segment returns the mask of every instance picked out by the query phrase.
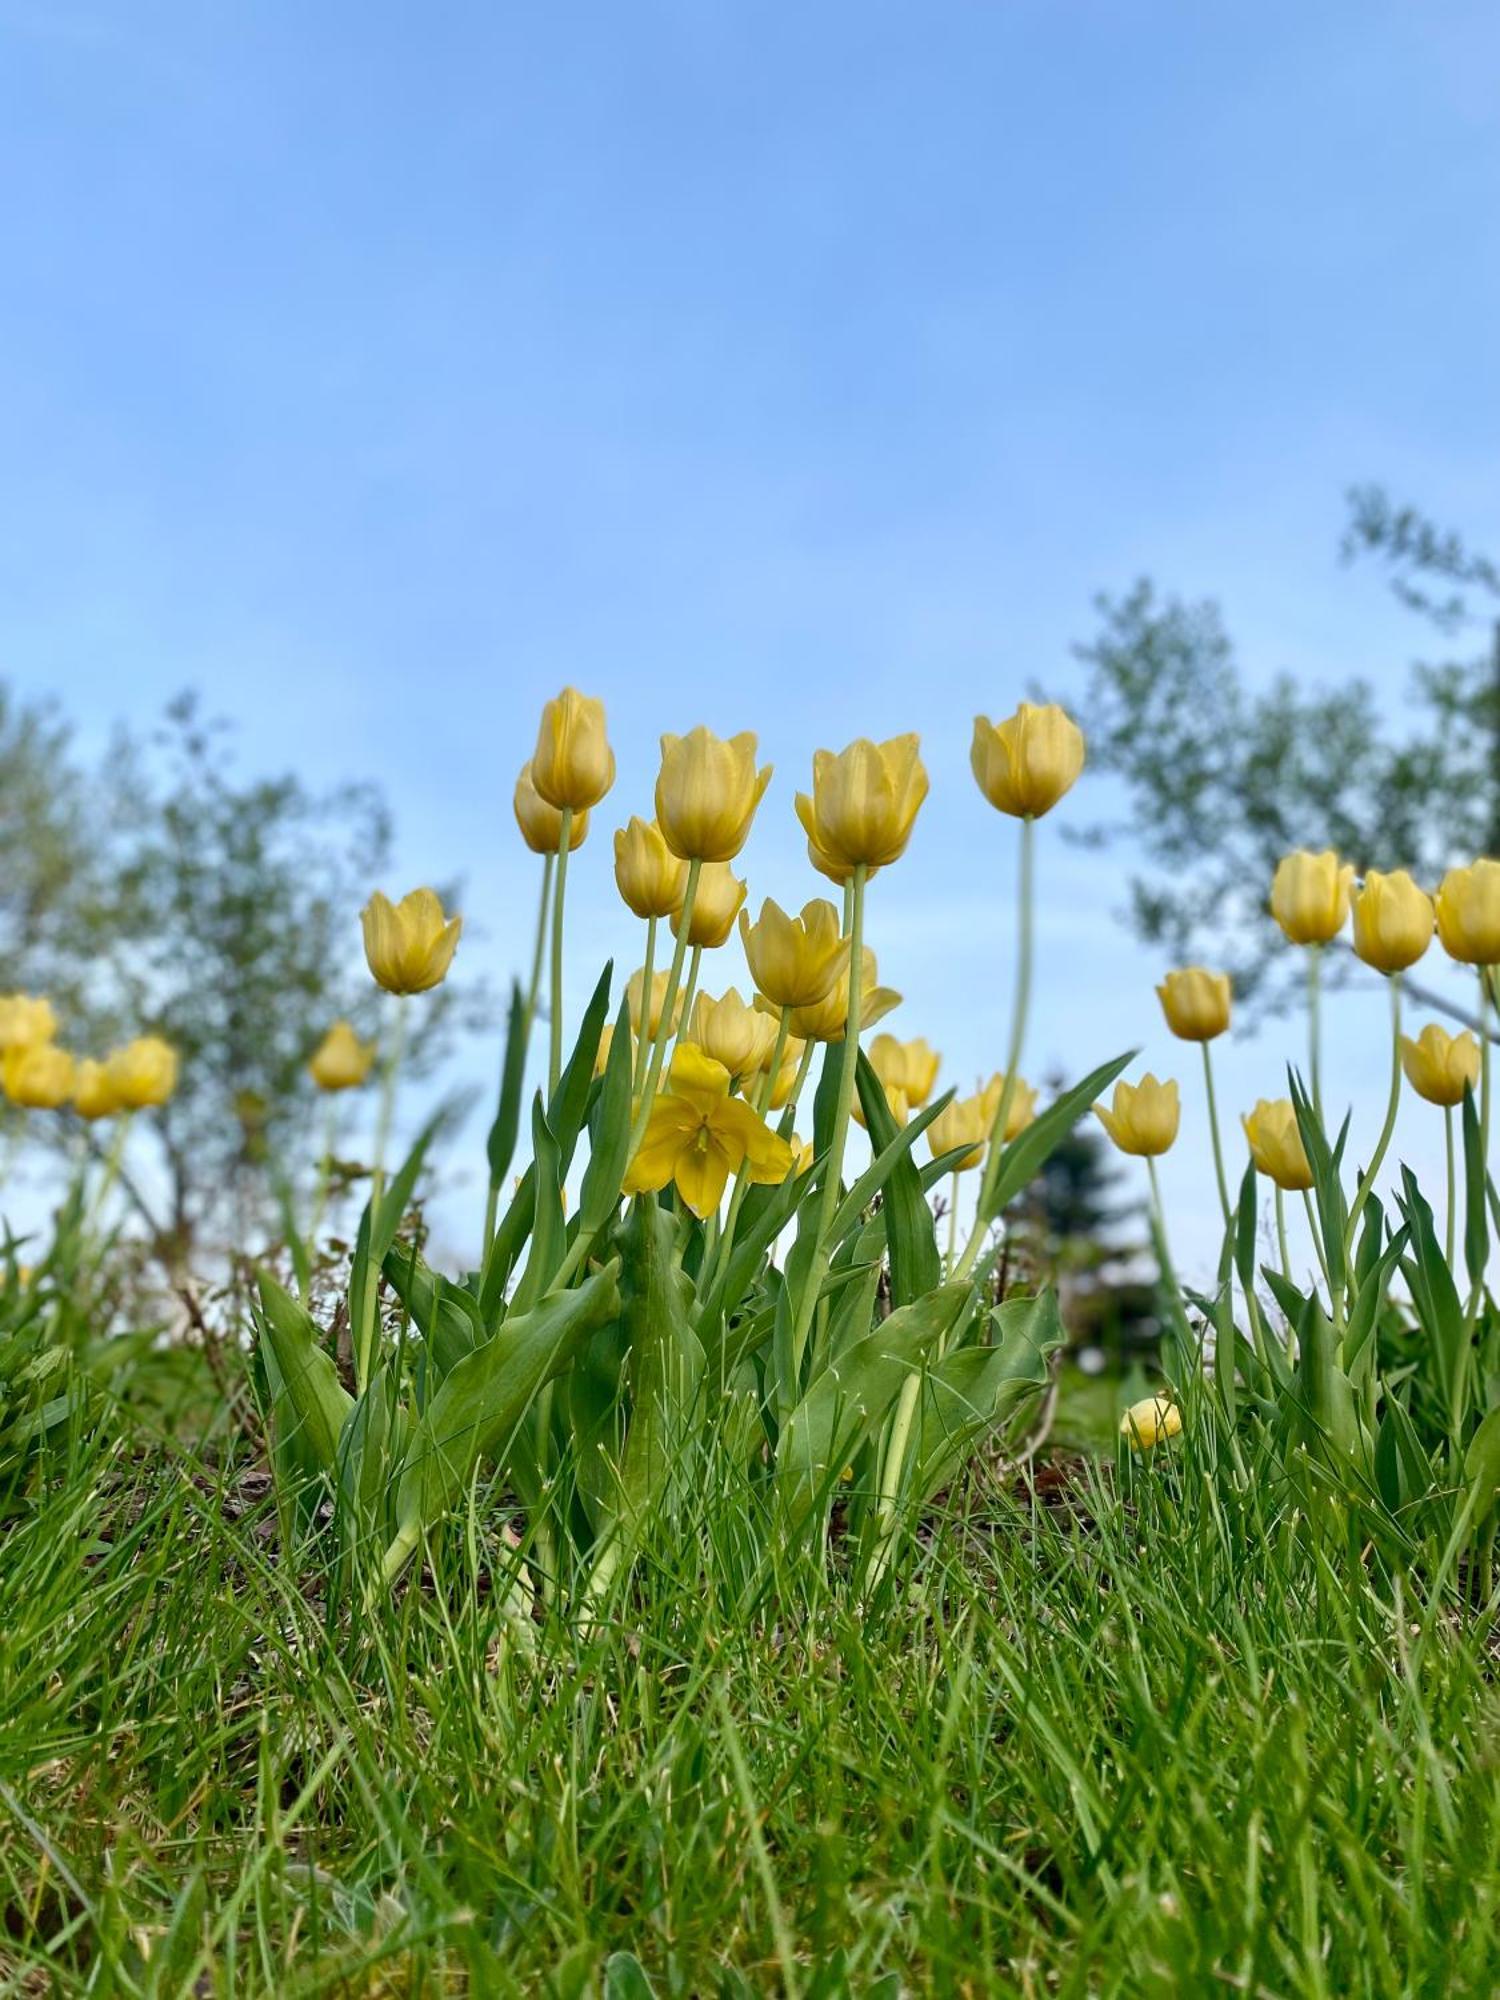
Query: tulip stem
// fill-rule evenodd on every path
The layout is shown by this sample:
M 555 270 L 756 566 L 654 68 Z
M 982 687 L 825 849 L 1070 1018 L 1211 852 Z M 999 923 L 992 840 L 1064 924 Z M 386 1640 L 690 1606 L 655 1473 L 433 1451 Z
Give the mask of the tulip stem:
M 565 806 L 562 810 L 557 861 L 555 893 L 552 909 L 550 1031 L 548 1082 L 549 1101 L 556 1094 L 562 1066 L 563 1019 L 563 979 L 562 958 L 566 878 L 573 823 L 573 809 Z
M 1275 1217 L 1280 1261 L 1282 1275 L 1286 1282 L 1291 1283 L 1291 1268 L 1286 1227 L 1284 1192 L 1278 1182 L 1273 1184 Z
M 1320 1016 L 1322 947 L 1315 943 L 1308 947 L 1307 988 L 1310 1080 L 1313 1109 L 1320 1128 L 1325 1131 L 1321 1085 L 1321 1047 Z
M 804 1044 L 796 1075 L 784 1108 L 795 1113 L 811 1067 L 817 1045 L 810 1037 Z
M 630 1156 L 634 1157 L 645 1131 L 660 1078 L 665 1050 L 670 1034 L 702 864 L 701 858 L 690 859 L 683 902 L 674 927 L 676 939 L 661 1010 L 651 1042 L 651 1052 L 631 1137 Z M 652 1001 L 649 990 L 643 990 L 641 1008 L 642 1025 L 649 1028 Z
M 1232 1214 L 1225 1171 L 1213 1076 L 1209 1040 L 1200 1042 L 1203 1065 L 1208 1112 L 1217 1185 L 1223 1218 L 1226 1229 L 1231 1226 Z
M 1401 1050 L 1401 985 L 1399 972 L 1388 975 L 1391 998 L 1392 1059 L 1391 1080 L 1386 1117 L 1370 1164 L 1361 1178 L 1350 1212 L 1345 1233 L 1345 1265 L 1352 1255 L 1359 1221 L 1391 1142 L 1398 1113 L 1402 1081 Z
M 1479 966 L 1478 973 L 1480 998 L 1479 1015 L 1481 1059 L 1480 1102 L 1480 1197 L 1483 1202 L 1488 1186 L 1488 1167 L 1491 1121 L 1491 1038 L 1488 1016 L 1492 996 L 1487 967 Z M 1479 1273 L 1473 1282 L 1464 1317 L 1465 1351 L 1472 1334 L 1483 1292 L 1483 1274 Z
M 404 1048 L 406 1028 L 406 994 L 398 995 L 387 1056 L 383 1068 L 374 1146 L 369 1209 L 372 1235 L 376 1227 L 385 1189 L 385 1159 L 393 1122 L 396 1080 Z M 376 1303 L 380 1271 L 366 1270 L 360 1324 L 356 1332 L 354 1356 L 357 1393 L 362 1395 L 370 1379 L 376 1332 Z
M 1446 1194 L 1445 1257 L 1451 1271 L 1455 1253 L 1456 1223 L 1456 1169 L 1453 1106 L 1444 1106 L 1446 1154 Z
M 659 919 L 654 915 L 648 919 L 645 951 L 641 977 L 640 1021 L 633 1070 L 633 1095 L 639 1096 L 644 1083 L 650 1047 L 649 1021 L 655 962 L 656 943 Z
M 950 1178 L 950 1188 L 945 1275 L 952 1275 L 957 1249 L 957 1221 L 960 1180 L 959 1172 L 955 1169 Z
M 706 1264 L 710 1282 L 700 1287 L 704 1295 L 726 1270 L 732 1249 L 738 1218 L 748 1183 L 749 1161 L 742 1161 L 735 1178 L 722 1233 L 712 1265 Z M 781 1066 L 789 1033 L 789 1012 L 783 1007 L 779 1012 L 777 1035 L 769 1065 L 760 1080 L 754 1107 L 758 1116 L 764 1121 Z
M 1301 1192 L 1317 1261 L 1332 1302 L 1332 1284 L 1330 1271 L 1310 1190 L 1304 1188 Z
M 555 856 L 549 852 L 544 859 L 531 974 L 522 1016 L 522 1048 L 528 1052 L 537 1010 L 547 937 Z M 487 1192 L 483 1237 L 483 1249 L 486 1259 L 493 1240 L 498 1213 L 500 1184 L 491 1179 Z
M 687 976 L 683 986 L 683 998 L 679 1016 L 681 1028 L 686 1030 L 693 1002 L 696 996 L 703 952 L 703 946 L 693 945 L 689 959 Z

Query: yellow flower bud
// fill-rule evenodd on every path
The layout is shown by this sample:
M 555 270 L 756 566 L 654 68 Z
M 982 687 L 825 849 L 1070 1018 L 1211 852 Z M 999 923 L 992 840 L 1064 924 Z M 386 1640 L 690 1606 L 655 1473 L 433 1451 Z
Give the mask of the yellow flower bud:
M 1272 914 L 1288 940 L 1297 945 L 1326 944 L 1340 932 L 1349 910 L 1354 872 L 1352 864 L 1342 863 L 1332 849 L 1318 853 L 1299 850 L 1284 857 L 1275 869 L 1270 900 Z
M 882 1081 L 881 1086 L 889 1110 L 897 1127 L 904 1127 L 910 1116 L 910 1106 L 905 1092 L 899 1085 L 889 1084 Z M 863 1128 L 867 1123 L 860 1097 L 857 1091 L 851 1107 L 856 1122 Z
M 1284 1100 L 1259 1100 L 1251 1113 L 1241 1118 L 1255 1168 L 1286 1191 L 1302 1191 L 1313 1187 L 1313 1178 L 1292 1102 Z
M 1440 1106 L 1456 1106 L 1462 1102 L 1466 1088 L 1476 1088 L 1481 1074 L 1481 1053 L 1474 1035 L 1466 1030 L 1451 1036 L 1436 1023 L 1426 1025 L 1416 1039 L 1401 1037 L 1401 1064 L 1410 1083 L 1423 1099 Z
M 752 926 L 746 911 L 740 914 L 739 927 L 749 969 L 757 990 L 778 1008 L 812 1006 L 827 996 L 847 962 L 848 942 L 842 937 L 840 918 L 833 904 L 823 898 L 807 902 L 798 918 L 789 917 L 772 899 L 764 900 L 759 921 Z
M 167 1102 L 175 1090 L 178 1074 L 177 1051 L 161 1037 L 150 1035 L 133 1040 L 108 1058 L 109 1079 L 123 1108 L 138 1109 L 159 1107 Z
M 74 1060 L 69 1054 L 51 1042 L 39 1041 L 7 1047 L 0 1062 L 0 1077 L 6 1097 L 22 1108 L 53 1110 L 64 1106 L 71 1097 L 74 1080 Z
M 785 1048 L 782 1063 L 773 1080 L 767 1108 L 774 1110 L 782 1109 L 789 1102 L 795 1086 L 806 1044 L 795 1037 L 789 1036 Z
M 672 917 L 680 910 L 683 902 L 689 865 L 671 852 L 657 823 L 636 816 L 614 835 L 615 879 L 622 898 L 634 914 L 643 919 Z
M 1228 975 L 1193 967 L 1170 972 L 1156 989 L 1170 1031 L 1182 1040 L 1204 1042 L 1217 1038 L 1229 1028 L 1231 1007 L 1231 989 Z
M 1436 925 L 1443 947 L 1453 959 L 1466 964 L 1489 965 L 1500 963 L 1500 862 L 1483 858 L 1466 867 L 1450 869 L 1444 877 L 1436 899 Z
M 615 780 L 615 756 L 607 741 L 604 704 L 569 687 L 545 704 L 531 767 L 532 782 L 543 801 L 557 808 L 579 811 L 593 807 L 606 795 Z
M 21 1047 L 29 1047 L 50 1042 L 55 1038 L 57 1024 L 53 1009 L 47 999 L 18 993 L 0 996 L 0 1051 Z
M 930 1155 L 935 1160 L 961 1147 L 968 1149 L 954 1164 L 950 1171 L 963 1172 L 979 1165 L 983 1160 L 995 1112 L 981 1093 L 966 1098 L 955 1099 L 933 1118 L 926 1129 Z
M 887 1033 L 876 1036 L 870 1044 L 868 1055 L 872 1068 L 888 1090 L 895 1089 L 901 1092 L 910 1108 L 917 1110 L 928 1102 L 937 1078 L 941 1057 L 923 1037 L 904 1042 Z
M 802 1039 L 823 1042 L 842 1042 L 847 1024 L 850 986 L 847 961 L 838 979 L 823 1000 L 806 1006 L 786 1010 L 790 1033 Z M 860 1022 L 861 1032 L 899 1004 L 901 995 L 879 985 L 875 953 L 866 946 L 862 951 L 861 1010 Z
M 670 976 L 666 969 L 653 975 L 647 1018 L 643 1030 L 641 1017 L 644 968 L 640 968 L 628 979 L 626 991 L 630 1022 L 633 1033 L 639 1038 L 643 1032 L 647 1040 L 654 1040 L 659 1030 Z M 675 1032 L 680 1022 L 684 994 L 680 987 L 674 996 L 670 1032 Z
M 115 1115 L 122 1107 L 110 1076 L 107 1063 L 93 1059 L 82 1059 L 75 1064 L 73 1084 L 73 1107 L 85 1119 L 91 1121 Z
M 1002 1143 L 1009 1143 L 1035 1119 L 1037 1098 L 1035 1089 L 1018 1076 L 1011 1092 L 1004 1131 L 1000 1135 Z M 1005 1088 L 1005 1075 L 997 1071 L 981 1089 L 980 1096 L 986 1113 L 986 1132 L 991 1131 L 999 1111 Z
M 1015 817 L 1038 817 L 1049 811 L 1072 787 L 1083 768 L 1085 748 L 1082 732 L 1062 708 L 1054 704 L 1038 706 L 1022 702 L 1012 717 L 998 724 L 976 715 L 971 750 L 971 767 L 982 792 L 995 809 Z
M 822 749 L 814 753 L 812 795 L 796 794 L 795 809 L 812 846 L 842 868 L 877 868 L 894 862 L 906 849 L 917 813 L 930 788 L 917 734 L 905 734 L 878 744 L 869 739 L 858 739 L 838 755 Z
M 515 817 L 527 845 L 534 853 L 555 855 L 560 851 L 562 836 L 562 812 L 544 799 L 536 789 L 532 776 L 532 765 L 529 760 L 518 776 L 513 801 Z M 570 825 L 569 852 L 576 850 L 586 838 L 588 827 L 588 811 L 576 811 Z
M 1116 1083 L 1112 1110 L 1100 1103 L 1092 1107 L 1111 1140 L 1121 1152 L 1138 1157 L 1156 1157 L 1168 1151 L 1178 1136 L 1180 1113 L 1178 1086 L 1175 1080 L 1161 1082 L 1148 1072 L 1137 1086 L 1123 1081 Z
M 725 741 L 700 724 L 683 737 L 667 734 L 661 738 L 662 761 L 655 792 L 656 816 L 669 849 L 684 859 L 726 863 L 741 852 L 756 810 L 773 773 L 770 766 L 756 772 L 757 736 L 745 731 Z
M 462 928 L 462 917 L 446 918 L 439 897 L 429 888 L 411 890 L 396 906 L 377 890 L 361 914 L 366 958 L 373 977 L 388 992 L 407 994 L 429 990 L 441 982 L 449 970 Z
M 1421 958 L 1434 934 L 1434 903 L 1403 869 L 1386 874 L 1370 869 L 1353 901 L 1353 940 L 1355 953 L 1366 963 L 1385 974 L 1400 972 Z
M 309 1072 L 318 1088 L 326 1092 L 336 1092 L 360 1086 L 364 1083 L 376 1058 L 376 1044 L 361 1042 L 349 1021 L 341 1019 L 330 1027 L 309 1062 Z
M 687 928 L 687 941 L 690 946 L 716 950 L 727 942 L 746 897 L 747 884 L 733 875 L 728 863 L 704 863 L 701 867 Z M 682 912 L 680 908 L 670 919 L 674 937 L 682 933 Z
M 1133 1449 L 1140 1450 L 1150 1449 L 1160 1442 L 1179 1434 L 1183 1428 L 1179 1407 L 1165 1395 L 1158 1395 L 1143 1399 L 1131 1405 L 1120 1419 L 1120 1433 L 1128 1438 Z
M 773 1053 L 778 1031 L 776 1022 L 745 1003 L 735 987 L 728 990 L 719 1000 L 702 991 L 696 997 L 683 1038 L 723 1066 L 736 1084 L 764 1070 Z

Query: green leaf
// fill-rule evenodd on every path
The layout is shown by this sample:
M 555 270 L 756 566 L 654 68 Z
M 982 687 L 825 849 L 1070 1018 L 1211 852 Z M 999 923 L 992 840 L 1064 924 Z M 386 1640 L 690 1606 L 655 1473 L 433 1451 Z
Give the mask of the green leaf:
M 1081 1082 L 1066 1091 L 1002 1150 L 997 1173 L 986 1207 L 986 1220 L 999 1216 L 1015 1195 L 1028 1186 L 1069 1131 L 1138 1053 L 1133 1050 L 1097 1068 Z
M 1465 1216 L 1464 1239 L 1465 1264 L 1471 1287 L 1482 1285 L 1489 1258 L 1489 1235 L 1486 1199 L 1486 1166 L 1482 1147 L 1480 1121 L 1472 1088 L 1465 1088 L 1462 1113 L 1465 1178 Z
M 1467 1413 L 1459 1406 L 1469 1370 L 1464 1366 L 1469 1343 L 1469 1331 L 1457 1288 L 1437 1237 L 1431 1210 L 1408 1167 L 1401 1168 L 1402 1191 L 1397 1199 L 1407 1226 L 1411 1255 L 1403 1258 L 1402 1267 L 1411 1292 L 1413 1305 L 1428 1344 L 1436 1384 L 1451 1426 L 1456 1427 Z
M 934 1289 L 942 1279 L 942 1268 L 932 1214 L 910 1149 L 916 1137 L 951 1100 L 951 1091 L 940 1098 L 904 1131 L 897 1126 L 883 1086 L 862 1050 L 857 1057 L 856 1082 L 875 1160 L 869 1173 L 876 1176 L 870 1195 L 879 1189 L 890 1265 L 892 1302 L 899 1308 Z M 856 1214 L 867 1204 L 868 1196 L 857 1205 Z
M 1465 1454 L 1464 1469 L 1476 1520 L 1483 1520 L 1500 1499 L 1500 1407 L 1490 1411 L 1475 1431 Z
M 564 1168 L 561 1147 L 543 1109 L 539 1093 L 533 1103 L 532 1130 L 533 1158 L 531 1180 L 534 1204 L 530 1234 L 531 1250 L 511 1306 L 511 1313 L 524 1312 L 543 1294 L 561 1263 L 566 1239 L 563 1199 Z
M 275 1369 L 268 1369 L 278 1439 L 290 1445 L 294 1438 L 293 1454 L 330 1476 L 336 1475 L 338 1444 L 353 1399 L 339 1381 L 334 1362 L 318 1343 L 318 1330 L 305 1309 L 264 1271 L 258 1277 L 262 1308 L 261 1327 Z
M 633 1057 L 627 1001 L 620 1006 L 602 1084 L 589 1115 L 590 1155 L 582 1183 L 578 1226 L 592 1235 L 600 1229 L 614 1211 L 631 1152 Z
M 983 1437 L 1014 1418 L 1019 1409 L 1046 1389 L 1050 1379 L 1049 1359 L 1065 1339 L 1055 1294 L 1050 1288 L 1034 1297 L 1008 1299 L 990 1315 L 996 1333 L 992 1344 L 959 1348 L 930 1363 L 923 1378 L 910 1492 L 922 1501 L 946 1484 Z
M 384 1268 L 386 1278 L 425 1340 L 436 1384 L 454 1365 L 488 1337 L 478 1301 L 469 1291 L 433 1271 L 413 1253 L 393 1248 L 387 1255 Z
M 621 1251 L 620 1297 L 627 1336 L 627 1371 L 631 1401 L 630 1416 L 620 1475 L 619 1516 L 631 1531 L 667 1496 L 673 1469 L 681 1464 L 690 1416 L 696 1403 L 704 1370 L 704 1350 L 688 1318 L 693 1289 L 677 1263 L 675 1218 L 653 1200 L 636 1199 L 615 1239 Z
M 501 1187 L 513 1159 L 518 1132 L 529 1036 L 528 1008 L 521 985 L 517 980 L 512 987 L 498 1106 L 488 1136 L 486 1146 L 491 1187 Z
M 351 1271 L 349 1291 L 350 1322 L 356 1329 L 364 1325 L 368 1286 L 373 1286 L 409 1207 L 427 1150 L 439 1128 L 452 1115 L 447 1105 L 440 1107 L 423 1128 L 403 1164 L 375 1201 L 374 1190 L 362 1216 Z

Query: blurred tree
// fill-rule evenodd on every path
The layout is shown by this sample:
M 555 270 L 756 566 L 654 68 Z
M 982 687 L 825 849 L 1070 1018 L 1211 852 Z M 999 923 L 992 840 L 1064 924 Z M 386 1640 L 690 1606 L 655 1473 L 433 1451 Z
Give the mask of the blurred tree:
M 1275 935 L 1266 902 L 1275 862 L 1291 848 L 1333 846 L 1363 867 L 1407 867 L 1430 884 L 1452 862 L 1500 852 L 1500 623 L 1500 569 L 1412 509 L 1395 507 L 1377 485 L 1351 489 L 1343 556 L 1382 561 L 1398 599 L 1448 640 L 1483 632 L 1483 643 L 1457 657 L 1415 664 L 1411 697 L 1397 712 L 1401 733 L 1386 732 L 1393 704 L 1379 701 L 1366 681 L 1317 690 L 1284 673 L 1261 690 L 1246 686 L 1216 603 L 1162 598 L 1147 578 L 1122 597 L 1096 599 L 1103 630 L 1076 654 L 1090 670 L 1080 708 L 1094 769 L 1122 780 L 1124 815 L 1081 836 L 1094 844 L 1125 834 L 1149 866 L 1131 881 L 1130 921 L 1137 934 L 1177 961 L 1202 957 L 1231 969 L 1239 992 L 1274 999 L 1277 969 L 1293 974 L 1288 955 L 1266 949 Z M 1464 1016 L 1445 995 L 1423 992 L 1430 1003 Z
M 343 1014 L 365 1035 L 377 1031 L 379 997 L 364 971 L 357 911 L 387 867 L 390 817 L 376 787 L 353 784 L 315 795 L 293 776 L 243 780 L 234 774 L 227 726 L 206 720 L 192 694 L 177 698 L 148 742 L 120 732 L 98 770 L 86 776 L 56 715 L 0 695 L 0 781 L 6 782 L 0 943 L 12 980 L 54 999 L 67 1045 L 88 1054 L 145 1031 L 162 1033 L 181 1053 L 180 1083 L 170 1103 L 149 1119 L 160 1141 L 161 1169 L 131 1178 L 129 1190 L 165 1262 L 180 1268 L 194 1248 L 219 1235 L 241 1246 L 271 1210 L 271 1173 L 277 1163 L 310 1161 L 315 1151 L 316 1093 L 306 1073 L 307 1058 L 331 1020 Z M 432 994 L 408 1060 L 414 1069 L 431 1068 L 477 1000 L 452 982 Z

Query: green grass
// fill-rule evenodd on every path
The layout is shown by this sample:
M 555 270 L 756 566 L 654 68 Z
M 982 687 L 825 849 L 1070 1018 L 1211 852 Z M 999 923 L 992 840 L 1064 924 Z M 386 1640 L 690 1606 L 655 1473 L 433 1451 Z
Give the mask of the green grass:
M 324 1605 L 316 1578 L 279 1571 L 264 1485 L 159 1446 L 77 1445 L 35 1508 L 0 1532 L 0 1990 L 72 1993 L 841 1993 L 1489 1995 L 1500 1978 L 1500 1714 L 1492 1640 L 1473 1619 L 1423 1612 L 1398 1581 L 1368 1576 L 1333 1520 L 1312 1530 L 1267 1494 L 1229 1501 L 1185 1440 L 1116 1495 L 1113 1464 L 1040 1466 L 1032 1486 L 1000 1491 L 981 1477 L 926 1529 L 899 1588 L 868 1607 L 811 1561 L 758 1569 L 741 1493 L 704 1491 L 693 1519 L 648 1548 L 632 1589 L 593 1636 L 541 1628 L 533 1661 L 517 1653 L 490 1577 L 505 1550 L 484 1507 L 377 1625 L 356 1629 Z

